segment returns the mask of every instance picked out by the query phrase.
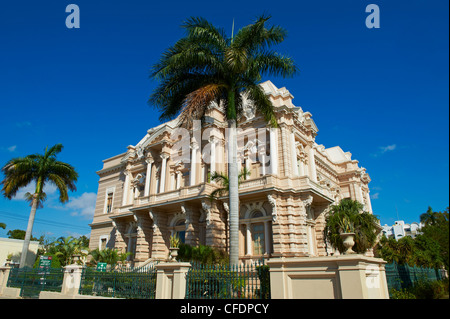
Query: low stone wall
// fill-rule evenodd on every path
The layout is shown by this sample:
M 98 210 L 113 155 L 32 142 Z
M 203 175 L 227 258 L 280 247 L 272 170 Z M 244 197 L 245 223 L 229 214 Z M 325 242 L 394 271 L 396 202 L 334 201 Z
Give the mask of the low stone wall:
M 353 254 L 355 255 L 347 255 L 328 257 L 280 258 L 269 260 L 267 263 L 270 268 L 271 298 L 276 299 L 389 299 L 386 277 L 384 266 L 386 262 L 382 259 Z
M 4 287 L 0 295 L 3 297 L 12 298 L 21 299 L 20 294 L 21 290 L 20 288 L 16 288 Z
M 75 294 L 65 294 L 56 292 L 42 291 L 39 296 L 39 299 L 121 299 L 119 298 L 115 298 L 96 296 L 85 295 Z

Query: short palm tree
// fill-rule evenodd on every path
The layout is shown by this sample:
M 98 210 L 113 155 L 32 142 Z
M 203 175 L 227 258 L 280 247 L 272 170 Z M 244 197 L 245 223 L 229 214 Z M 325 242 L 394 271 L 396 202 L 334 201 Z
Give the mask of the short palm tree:
M 103 262 L 109 264 L 113 269 L 119 261 L 124 265 L 129 256 L 131 256 L 134 254 L 132 252 L 128 252 L 124 253 L 123 252 L 119 252 L 115 249 L 105 248 L 101 250 L 98 248 L 94 250 L 93 250 L 89 253 L 92 257 L 92 261 L 96 264 L 100 262 Z
M 358 253 L 365 253 L 368 249 L 373 248 L 376 243 L 379 231 L 379 221 L 376 215 L 363 211 L 363 206 L 359 201 L 348 199 L 343 199 L 336 205 L 332 205 L 326 220 L 326 226 L 324 230 L 325 240 L 329 242 L 336 249 L 343 253 L 346 249 L 343 244 L 340 234 L 342 233 L 351 232 L 355 233 L 355 245 L 352 249 Z
M 88 247 L 83 246 L 83 241 L 79 238 L 74 238 L 71 236 L 66 237 L 61 237 L 57 239 L 55 247 L 57 251 L 55 255 L 59 258 L 63 266 L 71 264 L 74 262 L 74 255 L 80 255 L 80 257 L 84 255 L 83 250 L 87 249 Z
M 69 200 L 68 191 L 76 191 L 75 183 L 79 175 L 72 166 L 66 163 L 56 160 L 56 155 L 61 152 L 63 148 L 63 144 L 57 144 L 49 148 L 46 148 L 44 154 L 34 154 L 23 157 L 14 158 L 10 160 L 3 166 L 2 171 L 5 177 L 1 183 L 2 187 L 2 193 L 6 198 L 11 199 L 16 195 L 19 190 L 33 182 L 36 184 L 34 193 L 28 193 L 24 196 L 30 201 L 31 210 L 27 228 L 20 263 L 20 267 L 24 266 L 30 242 L 33 225 L 37 208 L 41 208 L 47 196 L 44 191 L 45 185 L 49 183 L 56 186 L 59 192 L 59 201 L 64 204 Z
M 220 172 L 214 172 L 211 176 L 211 181 L 221 185 L 221 187 L 216 188 L 209 196 L 211 201 L 220 197 L 224 196 L 229 193 L 229 187 L 230 185 L 228 176 L 224 173 Z M 238 176 L 238 185 L 250 175 L 250 171 L 248 171 L 246 167 L 242 169 Z
M 150 98 L 149 103 L 156 106 L 162 113 L 159 119 L 164 120 L 172 119 L 179 115 L 181 123 L 189 127 L 193 120 L 202 118 L 211 102 L 216 102 L 223 106 L 229 129 L 228 154 L 228 171 L 230 190 L 229 202 L 230 214 L 230 264 L 234 265 L 238 264 L 239 241 L 238 232 L 238 175 L 236 129 L 238 120 L 243 111 L 243 95 L 252 103 L 258 112 L 262 114 L 269 125 L 276 126 L 276 120 L 271 102 L 259 85 L 263 75 L 289 77 L 296 73 L 297 69 L 292 59 L 271 50 L 272 46 L 280 43 L 285 39 L 287 32 L 279 26 L 265 27 L 270 17 L 261 16 L 255 22 L 240 29 L 234 36 L 228 37 L 223 30 L 215 27 L 204 18 L 190 18 L 183 25 L 187 33 L 185 37 L 179 40 L 162 54 L 160 61 L 152 67 L 152 77 L 160 82 Z

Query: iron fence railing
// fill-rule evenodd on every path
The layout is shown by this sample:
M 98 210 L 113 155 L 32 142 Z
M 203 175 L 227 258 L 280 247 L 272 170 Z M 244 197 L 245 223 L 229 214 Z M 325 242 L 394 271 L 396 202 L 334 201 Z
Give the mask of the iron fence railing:
M 386 277 L 389 290 L 393 288 L 399 290 L 413 286 L 417 282 L 423 280 L 439 280 L 443 279 L 441 273 L 438 269 L 422 267 L 413 266 L 413 267 L 406 264 L 400 265 L 395 262 L 385 265 Z
M 83 271 L 79 293 L 83 295 L 88 295 L 110 297 L 130 299 L 154 299 L 156 290 L 156 270 L 154 265 L 138 268 L 128 268 L 124 267 L 105 271 L 106 272 L 99 271 L 94 268 L 85 268 Z
M 21 289 L 20 296 L 24 298 L 38 299 L 41 291 L 61 292 L 64 275 L 64 268 L 48 268 L 44 269 L 38 268 L 31 268 L 25 267 L 23 268 L 11 268 L 7 284 L 8 287 L 19 288 Z
M 186 299 L 266 299 L 270 298 L 270 283 L 268 267 L 261 264 L 242 265 L 238 266 L 222 265 L 204 265 L 197 263 L 193 263 L 186 276 Z

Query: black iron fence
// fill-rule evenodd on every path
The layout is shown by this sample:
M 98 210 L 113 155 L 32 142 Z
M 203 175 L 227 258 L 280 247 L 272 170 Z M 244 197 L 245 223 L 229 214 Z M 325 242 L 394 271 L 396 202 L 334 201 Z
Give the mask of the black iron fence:
M 270 298 L 270 282 L 268 266 L 261 264 L 242 265 L 238 266 L 222 265 L 204 265 L 197 263 L 192 263 L 192 266 L 188 272 L 186 278 L 186 299 L 266 299 Z
M 7 284 L 8 287 L 17 288 L 21 289 L 20 295 L 22 298 L 37 299 L 41 291 L 46 291 L 61 292 L 64 275 L 64 268 L 47 268 L 43 269 L 39 268 L 31 268 L 25 267 L 23 268 L 11 268 Z
M 156 290 L 156 268 L 152 265 L 150 266 L 135 268 L 117 268 L 112 270 L 102 271 L 97 270 L 94 268 L 85 268 L 83 271 L 79 293 L 83 295 L 110 297 L 130 299 L 154 299 Z
M 406 264 L 400 265 L 395 262 L 385 265 L 386 277 L 389 290 L 394 289 L 399 290 L 411 287 L 417 282 L 425 280 L 439 280 L 443 279 L 442 275 L 440 270 L 432 268 L 421 267 L 413 266 L 413 267 Z

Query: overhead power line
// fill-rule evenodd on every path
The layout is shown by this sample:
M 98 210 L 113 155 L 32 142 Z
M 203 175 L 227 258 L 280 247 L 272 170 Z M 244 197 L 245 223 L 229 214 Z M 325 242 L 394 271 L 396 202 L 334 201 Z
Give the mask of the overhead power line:
M 35 218 L 35 223 L 45 225 L 63 228 L 67 229 L 68 228 L 76 228 L 81 230 L 85 230 L 89 228 L 88 224 L 87 226 L 82 226 L 71 224 L 60 222 L 53 221 L 40 218 Z M 19 214 L 15 214 L 10 212 L 2 211 L 0 209 L 0 216 L 2 216 L 2 218 L 10 219 L 24 221 L 28 221 L 28 217 Z

